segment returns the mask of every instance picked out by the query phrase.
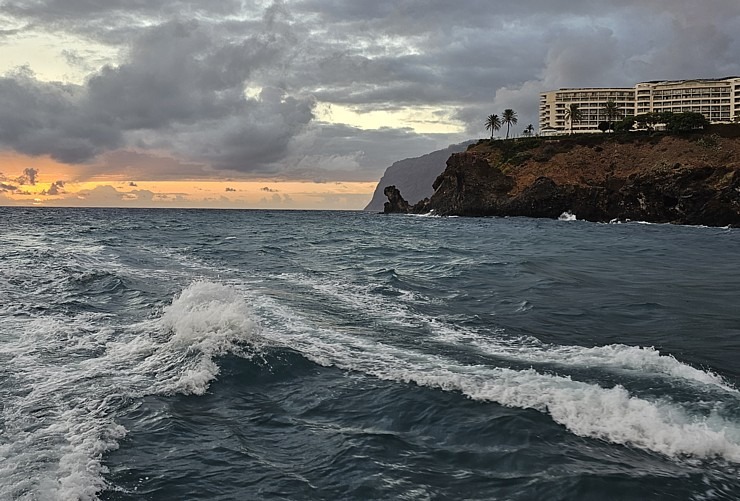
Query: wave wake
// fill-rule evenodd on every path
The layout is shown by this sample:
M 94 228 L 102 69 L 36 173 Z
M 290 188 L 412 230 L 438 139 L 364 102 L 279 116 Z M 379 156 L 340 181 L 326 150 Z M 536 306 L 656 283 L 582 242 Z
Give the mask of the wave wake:
M 652 347 L 631 346 L 618 344 L 590 347 L 571 345 L 555 345 L 544 343 L 533 337 L 508 338 L 501 332 L 481 332 L 451 324 L 440 319 L 428 316 L 412 308 L 425 299 L 408 291 L 399 291 L 391 300 L 373 293 L 373 286 L 362 286 L 298 275 L 290 275 L 283 277 L 303 286 L 309 287 L 314 291 L 373 317 L 379 321 L 393 326 L 417 328 L 430 334 L 428 339 L 456 346 L 469 346 L 484 354 L 521 362 L 549 364 L 565 367 L 593 367 L 631 371 L 636 374 L 644 375 L 653 374 L 716 388 L 738 395 L 740 391 L 719 375 L 707 370 L 698 369 Z
M 269 343 L 296 350 L 308 359 L 321 365 L 359 372 L 385 380 L 409 383 L 449 391 L 457 391 L 476 401 L 493 402 L 509 407 L 531 408 L 550 415 L 553 420 L 577 435 L 645 449 L 671 457 L 690 456 L 708 459 L 719 458 L 733 462 L 740 462 L 740 424 L 724 417 L 712 410 L 700 415 L 678 404 L 660 400 L 649 400 L 632 395 L 622 386 L 607 388 L 558 375 L 539 373 L 533 369 L 517 370 L 479 365 L 463 365 L 444 357 L 398 347 L 321 327 L 314 327 L 298 313 L 268 298 L 260 298 L 259 313 L 272 318 L 272 325 L 265 325 L 262 334 Z
M 10 355 L 5 368 L 14 378 L 12 394 L 3 395 L 2 421 L 6 425 L 0 438 L 0 499 L 61 499 L 94 500 L 106 486 L 103 455 L 117 448 L 126 431 L 115 419 L 137 404 L 135 399 L 148 395 L 203 394 L 220 371 L 215 359 L 231 352 L 249 358 L 260 344 L 252 312 L 243 298 L 234 290 L 218 284 L 196 282 L 182 291 L 157 317 L 134 325 L 110 327 L 111 315 L 80 315 L 71 319 L 41 318 L 18 326 L 21 334 L 18 340 L 4 345 Z
M 231 353 L 249 359 L 275 348 L 294 350 L 309 361 L 382 379 L 460 393 L 473 400 L 541 411 L 576 435 L 644 449 L 672 457 L 718 458 L 740 464 L 740 424 L 714 410 L 696 411 L 666 400 L 639 398 L 620 386 L 608 388 L 553 374 L 480 365 L 465 365 L 447 357 L 376 341 L 355 330 L 351 334 L 317 323 L 273 298 L 217 283 L 195 281 L 163 308 L 159 316 L 131 325 L 112 325 L 112 317 L 80 316 L 64 323 L 54 318 L 40 318 L 24 326 L 23 336 L 9 346 L 8 370 L 16 380 L 12 394 L 3 396 L 2 422 L 6 424 L 0 447 L 0 498 L 28 500 L 43 498 L 93 500 L 106 488 L 104 454 L 116 448 L 127 431 L 115 421 L 146 395 L 203 394 L 219 373 L 218 358 Z M 604 354 L 596 350 L 594 357 L 601 358 Z

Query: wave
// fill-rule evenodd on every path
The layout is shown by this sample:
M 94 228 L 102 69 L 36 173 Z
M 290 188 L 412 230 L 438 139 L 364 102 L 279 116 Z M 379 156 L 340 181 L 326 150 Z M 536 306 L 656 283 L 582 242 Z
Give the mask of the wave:
M 553 374 L 480 365 L 466 365 L 444 356 L 396 346 L 364 336 L 361 331 L 351 335 L 308 318 L 280 301 L 251 290 L 198 280 L 185 288 L 155 317 L 134 324 L 116 325 L 113 316 L 88 314 L 67 318 L 42 317 L 30 321 L 17 319 L 22 335 L 16 342 L 6 343 L 7 370 L 15 379 L 12 385 L 4 385 L 2 421 L 7 425 L 0 444 L 0 498 L 28 500 L 41 498 L 93 500 L 106 487 L 103 454 L 116 448 L 127 431 L 115 420 L 136 406 L 139 399 L 147 395 L 204 394 L 220 371 L 218 358 L 231 354 L 248 359 L 260 359 L 271 349 L 290 349 L 311 362 L 390 381 L 457 392 L 477 402 L 493 402 L 509 407 L 534 409 L 547 415 L 576 435 L 636 447 L 673 457 L 719 458 L 740 463 L 740 425 L 712 408 L 696 411 L 672 402 L 636 397 L 619 385 L 609 388 Z M 417 319 L 399 308 L 400 321 Z M 595 350 L 591 355 L 599 359 L 608 355 Z
M 510 407 L 534 409 L 550 415 L 552 419 L 577 435 L 645 449 L 672 457 L 689 456 L 704 458 L 720 458 L 733 462 L 740 462 L 740 425 L 711 410 L 704 414 L 696 414 L 677 404 L 659 400 L 654 401 L 631 395 L 626 389 L 618 385 L 610 388 L 573 380 L 566 376 L 539 373 L 533 369 L 517 370 L 479 365 L 463 365 L 445 357 L 397 347 L 376 341 L 340 333 L 330 329 L 312 326 L 297 313 L 266 298 L 262 298 L 262 312 L 275 316 L 274 327 L 266 327 L 263 333 L 271 342 L 297 351 L 310 360 L 321 365 L 359 372 L 385 380 L 415 384 L 447 391 L 457 391 L 476 401 L 493 402 Z
M 69 318 L 42 317 L 13 326 L 21 333 L 19 340 L 2 345 L 8 358 L 4 366 L 13 379 L 12 385 L 4 384 L 2 419 L 6 426 L 0 444 L 0 499 L 97 499 L 97 493 L 107 487 L 103 476 L 108 472 L 101 458 L 105 453 L 116 448 L 127 431 L 116 422 L 116 417 L 134 405 L 135 400 L 147 395 L 203 394 L 220 371 L 216 359 L 230 353 L 249 358 L 260 345 L 255 335 L 257 327 L 250 309 L 244 300 L 235 290 L 219 284 L 196 282 L 182 291 L 157 317 L 134 325 L 113 326 L 111 315 L 82 314 Z
M 558 218 L 559 221 L 576 221 L 577 219 L 576 215 L 569 211 L 566 211 L 561 214 Z
M 436 326 L 433 330 L 439 339 L 449 343 L 465 343 L 478 349 L 485 354 L 509 359 L 534 363 L 544 363 L 565 366 L 629 370 L 643 375 L 654 374 L 715 387 L 736 394 L 740 392 L 721 376 L 709 370 L 698 369 L 680 361 L 670 354 L 665 355 L 653 347 L 630 346 L 621 344 L 587 347 L 572 345 L 555 345 L 544 343 L 533 337 L 522 337 L 511 339 L 482 335 L 473 331 L 456 328 L 431 320 Z
M 562 366 L 625 370 L 641 375 L 657 375 L 713 387 L 736 394 L 740 391 L 719 375 L 709 370 L 698 369 L 678 360 L 670 354 L 664 354 L 653 347 L 630 346 L 621 344 L 590 347 L 571 345 L 556 345 L 544 343 L 532 336 L 511 338 L 506 336 L 503 330 L 482 332 L 448 323 L 440 319 L 423 314 L 412 308 L 430 300 L 417 292 L 397 288 L 397 294 L 389 300 L 389 294 L 377 295 L 374 286 L 350 284 L 336 280 L 296 274 L 283 274 L 282 278 L 312 290 L 371 316 L 384 323 L 400 327 L 417 327 L 428 333 L 426 338 L 451 345 L 471 347 L 483 354 L 520 362 L 550 364 Z M 518 307 L 520 312 L 528 311 L 532 307 L 525 302 Z

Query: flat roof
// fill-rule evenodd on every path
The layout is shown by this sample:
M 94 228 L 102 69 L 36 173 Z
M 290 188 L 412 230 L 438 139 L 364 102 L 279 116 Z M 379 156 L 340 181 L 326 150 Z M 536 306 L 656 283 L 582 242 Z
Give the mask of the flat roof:
M 619 88 L 619 87 L 590 87 L 586 88 L 562 88 L 555 90 L 543 92 L 546 93 L 550 92 L 573 91 L 593 91 L 606 90 L 629 91 L 634 91 L 634 87 Z
M 694 81 L 701 82 L 717 82 L 727 80 L 740 78 L 740 76 L 729 76 L 722 78 L 695 78 L 691 79 L 671 80 L 661 80 L 647 81 L 639 82 L 638 85 L 641 83 L 654 84 L 659 84 L 664 83 L 668 84 L 675 83 L 681 83 Z
M 699 78 L 675 80 L 655 80 L 638 82 L 635 86 L 642 84 L 679 84 L 689 82 L 718 82 L 735 79 L 740 79 L 740 76 L 728 76 L 721 78 Z M 541 94 L 545 94 L 553 92 L 572 91 L 603 91 L 607 90 L 624 91 L 634 91 L 636 87 L 584 87 L 580 88 L 563 88 L 541 92 Z

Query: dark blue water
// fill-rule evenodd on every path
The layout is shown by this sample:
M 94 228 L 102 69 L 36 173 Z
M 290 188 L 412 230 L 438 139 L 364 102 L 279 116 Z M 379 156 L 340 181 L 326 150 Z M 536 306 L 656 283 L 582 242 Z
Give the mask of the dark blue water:
M 129 210 L 0 208 L 0 499 L 53 500 L 291 499 L 721 500 L 740 499 L 740 234 L 738 230 L 639 224 L 604 225 L 577 221 L 441 218 L 333 212 Z

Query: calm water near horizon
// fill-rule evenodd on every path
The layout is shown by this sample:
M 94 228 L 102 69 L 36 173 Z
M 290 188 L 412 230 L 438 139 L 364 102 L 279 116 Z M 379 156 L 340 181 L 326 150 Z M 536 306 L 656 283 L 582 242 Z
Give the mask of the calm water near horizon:
M 440 218 L 348 212 L 0 208 L 0 500 L 74 500 L 399 499 L 412 500 L 737 500 L 740 490 L 740 229 L 634 224 L 610 224 L 518 218 Z

